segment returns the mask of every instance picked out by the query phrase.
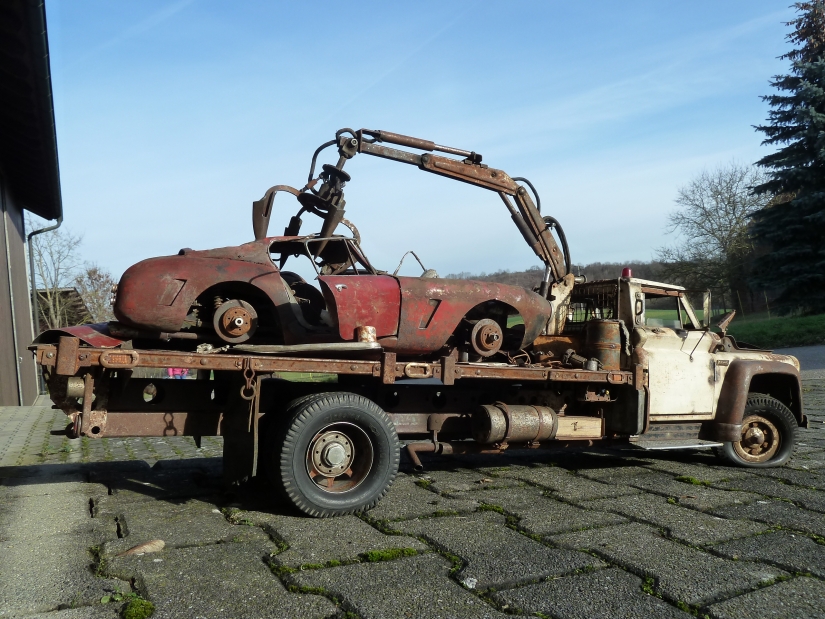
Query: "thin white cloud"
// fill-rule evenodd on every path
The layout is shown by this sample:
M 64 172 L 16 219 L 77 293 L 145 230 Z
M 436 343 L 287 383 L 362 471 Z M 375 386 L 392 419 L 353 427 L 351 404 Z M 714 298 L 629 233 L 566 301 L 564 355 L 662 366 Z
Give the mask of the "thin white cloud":
M 103 42 L 82 54 L 76 58 L 68 66 L 70 67 L 78 65 L 108 49 L 115 47 L 128 40 L 136 37 L 154 28 L 172 17 L 194 2 L 196 0 L 178 0 L 154 13 L 121 32 L 115 36 Z

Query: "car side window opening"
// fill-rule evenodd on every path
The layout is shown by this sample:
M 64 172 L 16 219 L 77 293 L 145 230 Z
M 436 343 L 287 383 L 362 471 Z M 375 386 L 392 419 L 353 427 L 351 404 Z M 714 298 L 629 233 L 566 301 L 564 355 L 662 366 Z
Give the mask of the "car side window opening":
M 338 237 L 325 239 L 313 238 L 273 242 L 270 247 L 270 255 L 275 265 L 279 267 L 282 279 L 288 284 L 305 320 L 312 326 L 329 325 L 329 317 L 324 297 L 319 288 L 309 282 L 325 275 L 357 275 L 376 274 L 356 243 L 349 239 Z
M 350 239 L 333 237 L 325 239 L 313 238 L 285 241 L 274 241 L 270 247 L 270 253 L 273 261 L 282 271 L 289 262 L 289 269 L 305 279 L 315 279 L 320 275 L 357 275 L 376 274 L 375 270 L 366 258 L 358 245 Z

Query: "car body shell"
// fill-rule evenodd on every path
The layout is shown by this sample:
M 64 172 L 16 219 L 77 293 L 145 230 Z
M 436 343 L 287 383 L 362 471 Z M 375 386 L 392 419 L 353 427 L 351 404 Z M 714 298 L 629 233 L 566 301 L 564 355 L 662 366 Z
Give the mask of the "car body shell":
M 483 313 L 485 304 L 507 305 L 507 314 L 520 314 L 525 324 L 519 348 L 528 345 L 542 332 L 551 316 L 552 308 L 546 299 L 521 287 L 481 281 L 437 278 L 398 277 L 377 272 L 369 265 L 367 271 L 336 275 L 319 275 L 320 292 L 329 315 L 328 325 L 314 325 L 307 322 L 287 280 L 294 281 L 295 274 L 279 269 L 269 252 L 279 243 L 301 241 L 309 237 L 269 237 L 238 246 L 201 251 L 183 249 L 176 255 L 147 259 L 128 268 L 118 284 L 113 310 L 118 322 L 135 329 L 174 333 L 186 328 L 186 321 L 192 307 L 198 300 L 203 305 L 210 302 L 209 290 L 220 290 L 222 294 L 269 306 L 256 308 L 257 313 L 268 312 L 275 317 L 283 344 L 354 341 L 358 327 L 373 326 L 383 347 L 400 353 L 425 354 L 440 350 L 471 311 Z M 355 241 L 342 237 L 334 241 L 348 243 L 350 250 L 363 254 Z

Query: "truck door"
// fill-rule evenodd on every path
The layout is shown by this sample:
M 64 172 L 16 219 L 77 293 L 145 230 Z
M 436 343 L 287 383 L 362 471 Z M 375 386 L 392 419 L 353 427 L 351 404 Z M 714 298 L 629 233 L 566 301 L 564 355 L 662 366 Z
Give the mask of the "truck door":
M 640 342 L 647 356 L 650 399 L 650 422 L 712 419 L 715 385 L 715 372 L 713 356 L 710 351 L 713 341 L 706 331 L 698 329 L 685 318 L 679 297 L 672 297 L 676 309 L 672 313 L 672 318 L 663 312 L 664 318 L 655 319 L 656 310 L 646 309 L 646 326 L 638 329 Z

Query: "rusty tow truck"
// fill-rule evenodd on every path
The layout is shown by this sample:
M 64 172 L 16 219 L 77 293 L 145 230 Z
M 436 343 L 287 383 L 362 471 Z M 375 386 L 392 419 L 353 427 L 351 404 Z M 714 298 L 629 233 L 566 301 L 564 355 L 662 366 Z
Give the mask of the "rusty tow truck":
M 633 278 L 629 272 L 615 279 L 589 282 L 570 273 L 570 254 L 560 224 L 540 211 L 539 197 L 529 182 L 483 164 L 479 154 L 385 131 L 343 129 L 315 151 L 306 187 L 275 186 L 253 205 L 254 241 L 245 245 L 146 260 L 128 269 L 113 295 L 116 322 L 46 331 L 31 345 L 54 402 L 69 417 L 69 437 L 180 436 L 224 436 L 224 480 L 231 484 L 264 474 L 273 489 L 307 515 L 328 517 L 371 508 L 384 496 L 397 473 L 403 448 L 416 468 L 423 467 L 419 454 L 501 453 L 508 449 L 590 445 L 598 442 L 652 449 L 711 447 L 732 463 L 749 467 L 781 466 L 791 456 L 798 426 L 805 426 L 797 359 L 742 345 L 725 333 L 732 314 L 718 324 L 720 333 L 698 319 L 682 287 Z M 534 289 L 441 278 L 428 269 L 417 279 L 376 270 L 361 250 L 358 231 L 344 216 L 345 162 L 363 152 L 498 192 L 526 242 L 546 267 Z M 275 194 L 293 194 L 301 207 L 280 237 L 267 237 Z M 135 377 L 137 368 L 188 368 L 197 380 L 163 380 Z M 335 382 L 292 382 L 278 376 L 289 371 L 334 374 Z M 315 270 L 318 288 L 284 266 L 297 259 L 307 259 Z M 675 320 L 658 321 L 646 314 L 647 304 L 671 304 Z M 325 148 L 337 147 L 339 158 L 314 177 L 318 154 Z M 305 213 L 323 220 L 319 234 L 300 235 Z M 352 237 L 334 234 L 341 223 L 352 231 Z M 710 298 L 704 295 L 704 317 L 710 316 Z

